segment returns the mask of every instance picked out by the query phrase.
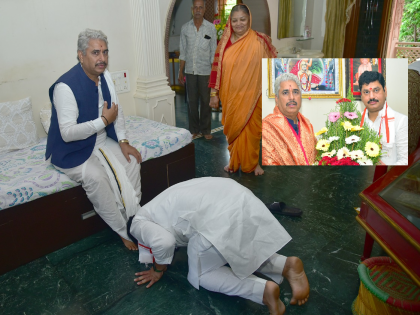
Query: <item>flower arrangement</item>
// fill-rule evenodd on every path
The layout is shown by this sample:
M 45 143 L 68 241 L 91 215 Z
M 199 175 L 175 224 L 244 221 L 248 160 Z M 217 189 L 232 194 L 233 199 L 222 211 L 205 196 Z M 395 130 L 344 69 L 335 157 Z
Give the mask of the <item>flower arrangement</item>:
M 220 40 L 223 34 L 224 30 L 226 26 L 226 22 L 219 18 L 219 14 L 215 14 L 215 19 L 213 22 L 214 26 L 215 25 L 217 36 L 217 41 L 221 41 Z
M 336 101 L 336 107 L 328 115 L 325 127 L 315 134 L 318 140 L 316 145 L 317 155 L 315 165 L 374 165 L 379 162 L 381 155 L 380 142 L 381 136 L 378 136 L 374 130 L 369 128 L 367 124 L 360 128 L 361 118 L 361 113 L 357 110 L 356 103 L 350 91 L 348 92 L 349 98 L 343 98 Z

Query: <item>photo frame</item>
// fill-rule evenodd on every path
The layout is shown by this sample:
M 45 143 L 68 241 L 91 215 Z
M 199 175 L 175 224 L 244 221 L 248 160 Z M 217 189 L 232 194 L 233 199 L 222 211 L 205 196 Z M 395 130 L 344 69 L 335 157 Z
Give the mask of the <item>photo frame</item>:
M 385 59 L 377 58 L 350 58 L 346 60 L 346 94 L 350 87 L 353 97 L 357 100 L 361 100 L 361 93 L 358 84 L 357 80 L 360 75 L 366 70 L 373 71 L 377 71 L 383 74 L 383 75 L 386 80 L 385 73 Z
M 302 87 L 302 98 L 335 98 L 339 99 L 344 97 L 342 80 L 343 76 L 341 59 L 335 58 L 268 58 L 268 66 L 269 98 L 275 98 L 274 83 L 277 77 L 283 73 L 294 73 L 299 77 Z

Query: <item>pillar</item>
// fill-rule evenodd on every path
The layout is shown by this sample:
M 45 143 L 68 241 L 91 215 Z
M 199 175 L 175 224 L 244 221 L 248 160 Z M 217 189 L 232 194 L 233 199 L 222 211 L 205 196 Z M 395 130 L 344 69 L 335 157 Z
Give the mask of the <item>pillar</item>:
M 144 117 L 170 125 L 175 126 L 175 92 L 171 90 L 168 84 L 168 79 L 166 75 L 164 46 L 159 8 L 159 2 L 155 0 L 130 0 L 131 17 L 133 28 L 137 78 L 136 83 L 136 90 L 134 95 L 136 115 Z

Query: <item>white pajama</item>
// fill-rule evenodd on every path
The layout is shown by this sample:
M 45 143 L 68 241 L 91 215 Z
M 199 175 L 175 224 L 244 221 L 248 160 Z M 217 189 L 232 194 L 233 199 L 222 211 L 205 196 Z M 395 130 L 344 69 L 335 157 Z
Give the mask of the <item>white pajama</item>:
M 200 276 L 200 286 L 210 291 L 217 292 L 232 296 L 239 296 L 253 301 L 260 304 L 263 304 L 263 294 L 267 280 L 251 275 L 242 280 L 237 277 L 230 268 L 226 266 L 223 266 L 219 268 L 208 272 Z M 282 274 L 286 261 L 287 257 L 277 254 L 275 254 L 267 260 L 257 271 L 265 275 L 270 278 L 275 282 L 279 284 L 284 280 Z
M 86 192 L 88 198 L 93 205 L 95 210 L 108 225 L 116 232 L 125 239 L 130 240 L 127 234 L 126 227 L 127 218 L 124 209 L 119 209 L 116 202 L 109 178 L 104 168 L 96 156 L 92 154 L 87 161 L 77 167 L 65 169 L 54 166 L 73 180 L 81 183 L 83 188 Z M 135 191 L 139 201 L 141 197 L 140 174 L 140 165 L 133 156 L 130 156 L 131 162 L 128 162 L 122 153 L 119 144 L 110 138 L 106 138 L 106 146 L 111 150 L 118 160 L 124 166 L 128 178 Z
M 197 290 L 200 286 L 210 291 L 217 292 L 232 296 L 239 296 L 253 301 L 262 305 L 263 294 L 267 280 L 258 277 L 252 274 L 242 280 L 234 274 L 231 268 L 225 266 L 227 262 L 218 250 L 201 235 L 195 232 L 186 245 L 184 241 L 179 242 L 176 237 L 160 226 L 153 222 L 145 220 L 138 220 L 138 217 L 133 220 L 131 228 L 131 234 L 144 246 L 153 248 L 153 253 L 156 263 L 164 265 L 170 264 L 173 258 L 175 246 L 183 246 L 187 246 L 188 260 L 189 269 L 187 277 L 189 281 Z M 287 257 L 275 253 L 262 264 L 256 271 L 263 274 L 279 284 L 284 280 L 282 274 L 286 261 Z M 138 212 L 148 218 L 143 209 Z M 141 255 L 144 249 L 140 245 L 139 250 Z M 151 263 L 152 259 L 147 262 Z

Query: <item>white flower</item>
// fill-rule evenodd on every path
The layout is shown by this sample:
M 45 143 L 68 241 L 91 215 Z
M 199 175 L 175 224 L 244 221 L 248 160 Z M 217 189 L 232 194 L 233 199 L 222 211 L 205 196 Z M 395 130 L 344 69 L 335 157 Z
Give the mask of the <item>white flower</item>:
M 322 154 L 321 157 L 326 157 L 324 156 L 332 157 L 336 154 L 336 150 L 332 150 L 331 152 L 327 152 Z
M 331 136 L 333 137 L 329 137 L 328 140 L 331 144 L 332 141 L 335 141 L 341 139 L 337 136 Z
M 360 159 L 364 157 L 364 154 L 362 150 L 356 150 L 351 152 L 350 151 L 350 156 L 352 160 L 356 160 Z
M 373 162 L 365 156 L 361 158 L 362 159 L 357 160 L 357 163 L 359 163 L 359 165 L 373 165 Z
M 346 144 L 351 144 L 359 141 L 360 139 L 361 138 L 355 135 L 353 135 L 345 139 Z
M 339 160 L 343 158 L 350 157 L 350 152 L 346 147 L 342 147 L 344 148 L 339 149 L 337 153 L 337 159 Z

